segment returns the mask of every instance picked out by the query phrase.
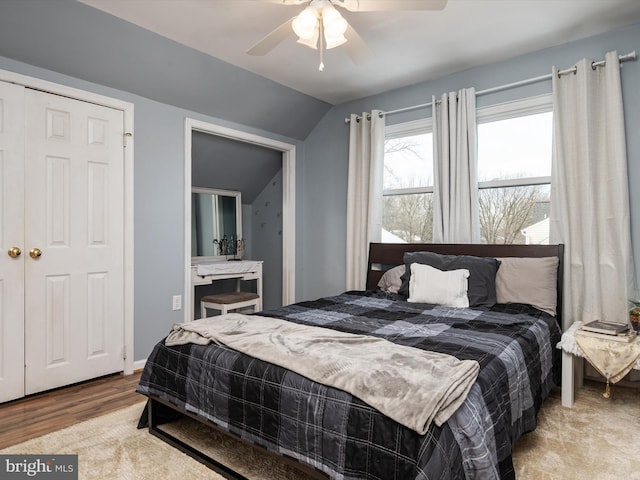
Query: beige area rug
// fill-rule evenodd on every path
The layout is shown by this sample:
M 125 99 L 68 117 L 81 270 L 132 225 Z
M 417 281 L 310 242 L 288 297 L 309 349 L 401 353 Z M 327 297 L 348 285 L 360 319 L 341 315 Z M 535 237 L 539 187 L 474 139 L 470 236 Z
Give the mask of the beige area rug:
M 576 390 L 576 402 L 572 408 L 561 407 L 560 389 L 556 389 L 543 405 L 538 417 L 538 425 L 535 431 L 523 436 L 516 445 L 514 459 L 518 480 L 640 480 L 640 389 L 611 386 L 612 395 L 610 399 L 603 399 L 604 383 L 587 382 L 583 388 Z
M 612 399 L 607 400 L 601 397 L 603 384 L 589 383 L 577 392 L 576 405 L 570 409 L 561 407 L 559 389 L 546 401 L 539 415 L 539 424 L 537 430 L 522 437 L 517 444 L 514 459 L 518 480 L 612 480 L 617 479 L 640 480 L 640 391 L 614 386 Z M 95 479 L 132 480 L 208 479 L 221 480 L 221 476 L 153 436 L 146 430 L 137 430 L 135 426 L 144 404 L 140 404 L 4 449 L 0 453 L 45 454 L 75 453 L 79 455 L 79 478 L 83 480 Z M 189 419 L 161 427 L 175 435 L 197 445 L 211 456 L 236 469 L 251 480 L 305 480 L 310 478 L 288 464 L 255 449 L 250 449 L 225 435 L 215 432 Z
M 1 450 L 1 454 L 78 454 L 79 480 L 200 480 L 225 480 L 222 476 L 149 433 L 147 429 L 136 429 L 137 424 L 144 407 L 144 402 Z M 193 420 L 186 418 L 160 427 L 173 435 L 191 444 L 252 480 L 307 480 L 309 477 L 292 466 L 263 451 L 248 447 L 227 435 L 215 431 Z
M 0 451 L 4 454 L 78 454 L 78 479 L 113 480 L 165 480 L 182 478 L 187 479 L 224 479 L 210 471 L 207 467 L 191 459 L 149 434 L 147 430 L 137 430 L 136 425 L 145 403 L 141 403 L 136 405 L 65 428 L 5 449 Z

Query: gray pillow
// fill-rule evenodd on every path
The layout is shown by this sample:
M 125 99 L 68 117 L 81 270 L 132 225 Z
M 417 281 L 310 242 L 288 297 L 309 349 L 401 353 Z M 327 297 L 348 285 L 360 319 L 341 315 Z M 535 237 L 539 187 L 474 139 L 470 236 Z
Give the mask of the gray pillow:
M 402 277 L 402 285 L 397 293 L 408 297 L 409 292 L 410 264 L 415 263 L 429 265 L 440 270 L 447 271 L 459 269 L 469 269 L 468 288 L 467 293 L 470 307 L 493 307 L 497 302 L 495 281 L 496 275 L 501 262 L 493 258 L 489 258 L 464 255 L 443 255 L 432 252 L 406 252 L 402 258 L 407 267 L 405 273 Z
M 526 258 L 516 257 L 499 258 L 501 265 L 496 276 L 496 290 L 498 303 L 522 303 L 531 305 L 554 316 L 557 312 L 557 273 L 559 261 L 558 257 Z
M 397 293 L 402 284 L 401 276 L 405 271 L 405 265 L 399 265 L 386 271 L 382 276 L 380 280 L 377 285 L 383 291 L 390 293 Z

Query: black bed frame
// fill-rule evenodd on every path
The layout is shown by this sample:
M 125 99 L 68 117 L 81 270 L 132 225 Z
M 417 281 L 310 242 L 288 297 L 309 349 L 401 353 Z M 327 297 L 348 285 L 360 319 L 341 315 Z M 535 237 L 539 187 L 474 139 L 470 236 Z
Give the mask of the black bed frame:
M 406 244 L 370 243 L 366 286 L 367 290 L 375 290 L 383 272 L 394 266 L 403 264 L 403 256 L 405 252 L 427 251 L 448 255 L 470 255 L 484 257 L 558 257 L 557 306 L 557 320 L 561 326 L 564 245 L 505 245 L 463 244 Z M 200 462 L 227 479 L 232 480 L 249 480 L 244 476 L 238 473 L 182 440 L 159 428 L 160 420 L 156 410 L 166 408 L 196 420 L 222 433 L 245 442 L 249 442 L 219 427 L 213 423 L 153 395 L 148 395 L 148 428 L 150 433 Z M 289 457 L 278 455 L 256 444 L 250 443 L 254 447 L 258 447 L 265 452 L 291 465 L 313 478 L 320 480 L 329 478 L 324 473 Z
M 287 463 L 314 479 L 321 480 L 326 480 L 330 478 L 322 472 L 302 463 L 291 457 L 280 455 L 268 450 L 260 445 L 252 443 L 238 436 L 195 414 L 170 403 L 165 400 L 153 395 L 148 395 L 147 409 L 148 419 L 148 431 L 153 435 L 205 465 L 226 479 L 233 480 L 249 480 L 249 479 L 189 444 L 160 428 L 159 424 L 164 423 L 162 415 L 158 415 L 157 411 L 164 408 L 191 418 L 221 433 L 259 449 L 266 454 L 276 458 L 280 461 Z
M 148 428 L 150 433 L 160 439 L 177 449 L 197 460 L 225 478 L 232 480 L 248 480 L 247 478 L 193 447 L 182 440 L 159 428 L 158 416 L 155 411 L 163 405 L 173 410 L 214 428 L 216 426 L 191 413 L 153 395 L 148 395 L 147 411 L 148 415 Z

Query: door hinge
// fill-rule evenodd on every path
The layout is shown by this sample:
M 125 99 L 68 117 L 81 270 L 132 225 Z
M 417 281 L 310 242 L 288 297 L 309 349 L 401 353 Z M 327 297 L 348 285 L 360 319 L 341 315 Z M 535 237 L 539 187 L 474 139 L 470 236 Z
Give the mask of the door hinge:
M 133 134 L 130 132 L 125 132 L 123 135 L 124 138 L 123 145 L 126 149 L 128 143 L 128 139 L 131 138 L 132 138 Z
M 127 358 L 126 350 L 126 346 L 123 346 L 122 355 L 123 360 L 126 360 Z

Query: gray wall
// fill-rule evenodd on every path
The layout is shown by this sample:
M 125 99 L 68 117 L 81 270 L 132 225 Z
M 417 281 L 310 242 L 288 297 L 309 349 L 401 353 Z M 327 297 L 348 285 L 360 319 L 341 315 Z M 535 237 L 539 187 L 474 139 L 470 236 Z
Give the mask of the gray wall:
M 252 205 L 251 228 L 252 232 L 251 243 L 251 250 L 254 259 L 263 260 L 263 285 L 264 309 L 277 307 L 282 305 L 282 264 L 283 260 L 282 247 L 282 205 L 283 193 L 282 184 L 283 178 L 281 169 L 265 186 Z
M 301 142 L 266 131 L 249 127 L 211 116 L 207 116 L 161 103 L 126 92 L 91 83 L 9 59 L 0 56 L 0 69 L 19 73 L 130 102 L 135 105 L 134 142 L 134 276 L 135 299 L 134 310 L 134 360 L 146 359 L 157 341 L 169 332 L 172 324 L 183 320 L 183 311 L 171 311 L 171 297 L 184 292 L 184 122 L 187 117 L 232 128 L 296 145 L 298 153 L 303 151 Z M 303 225 L 297 213 L 298 224 Z M 303 184 L 297 177 L 297 185 Z
M 330 108 L 328 104 L 185 46 L 74 0 L 1 0 L 0 5 L 0 55 L 85 80 L 135 94 L 167 104 L 301 140 L 305 138 L 318 121 Z
M 348 146 L 348 127 L 343 120 L 348 114 L 378 108 L 388 110 L 430 101 L 431 95 L 472 85 L 478 90 L 548 73 L 553 63 L 566 68 L 584 56 L 600 59 L 610 49 L 625 53 L 640 46 L 640 25 L 499 63 L 454 74 L 440 79 L 334 107 L 181 46 L 72 0 L 47 1 L 34 0 L 0 2 L 0 68 L 135 103 L 134 227 L 135 245 L 135 360 L 145 359 L 155 344 L 183 314 L 171 310 L 171 296 L 184 292 L 184 189 L 183 166 L 185 117 L 225 126 L 296 145 L 296 300 L 304 300 L 345 290 L 345 248 Z M 625 100 L 630 180 L 640 180 L 640 138 L 636 134 L 640 127 L 640 61 L 625 64 L 622 75 Z M 549 82 L 478 98 L 480 106 L 551 91 Z M 631 210 L 635 257 L 640 256 L 640 189 L 631 188 Z M 431 114 L 426 111 L 389 117 L 389 124 Z
M 134 317 L 134 360 L 146 359 L 156 342 L 170 331 L 171 324 L 182 321 L 183 311 L 171 311 L 171 297 L 184 292 L 184 178 L 183 169 L 185 116 L 296 145 L 298 154 L 296 163 L 300 162 L 303 146 L 301 141 L 330 108 L 328 104 L 181 45 L 73 0 L 0 1 L 0 69 L 14 72 L 127 101 L 135 104 L 134 143 L 134 282 L 135 294 Z M 302 229 L 301 208 L 296 211 L 296 229 Z M 296 249 L 300 248 L 301 235 L 296 235 Z M 302 184 L 298 168 L 296 185 Z M 297 187 L 296 198 L 302 197 Z
M 302 168 L 304 198 L 302 207 L 304 218 L 310 218 L 303 230 L 302 248 L 298 257 L 305 273 L 303 288 L 297 295 L 308 299 L 340 292 L 345 289 L 345 255 L 348 158 L 348 127 L 343 120 L 351 113 L 359 113 L 376 108 L 390 110 L 431 102 L 431 96 L 466 87 L 474 87 L 479 90 L 506 84 L 550 73 L 553 64 L 563 68 L 570 67 L 582 58 L 602 59 L 607 51 L 616 50 L 622 55 L 640 47 L 640 24 L 580 41 L 544 50 L 499 63 L 456 73 L 442 78 L 334 107 L 319 123 L 305 141 L 305 153 Z M 629 176 L 632 185 L 640 181 L 640 112 L 640 60 L 624 63 L 622 74 L 626 126 Z M 537 84 L 478 97 L 478 107 L 551 92 L 551 80 Z M 640 188 L 630 188 L 631 200 L 632 236 L 637 272 L 640 258 Z M 429 116 L 431 112 L 427 110 L 388 116 L 388 124 Z

